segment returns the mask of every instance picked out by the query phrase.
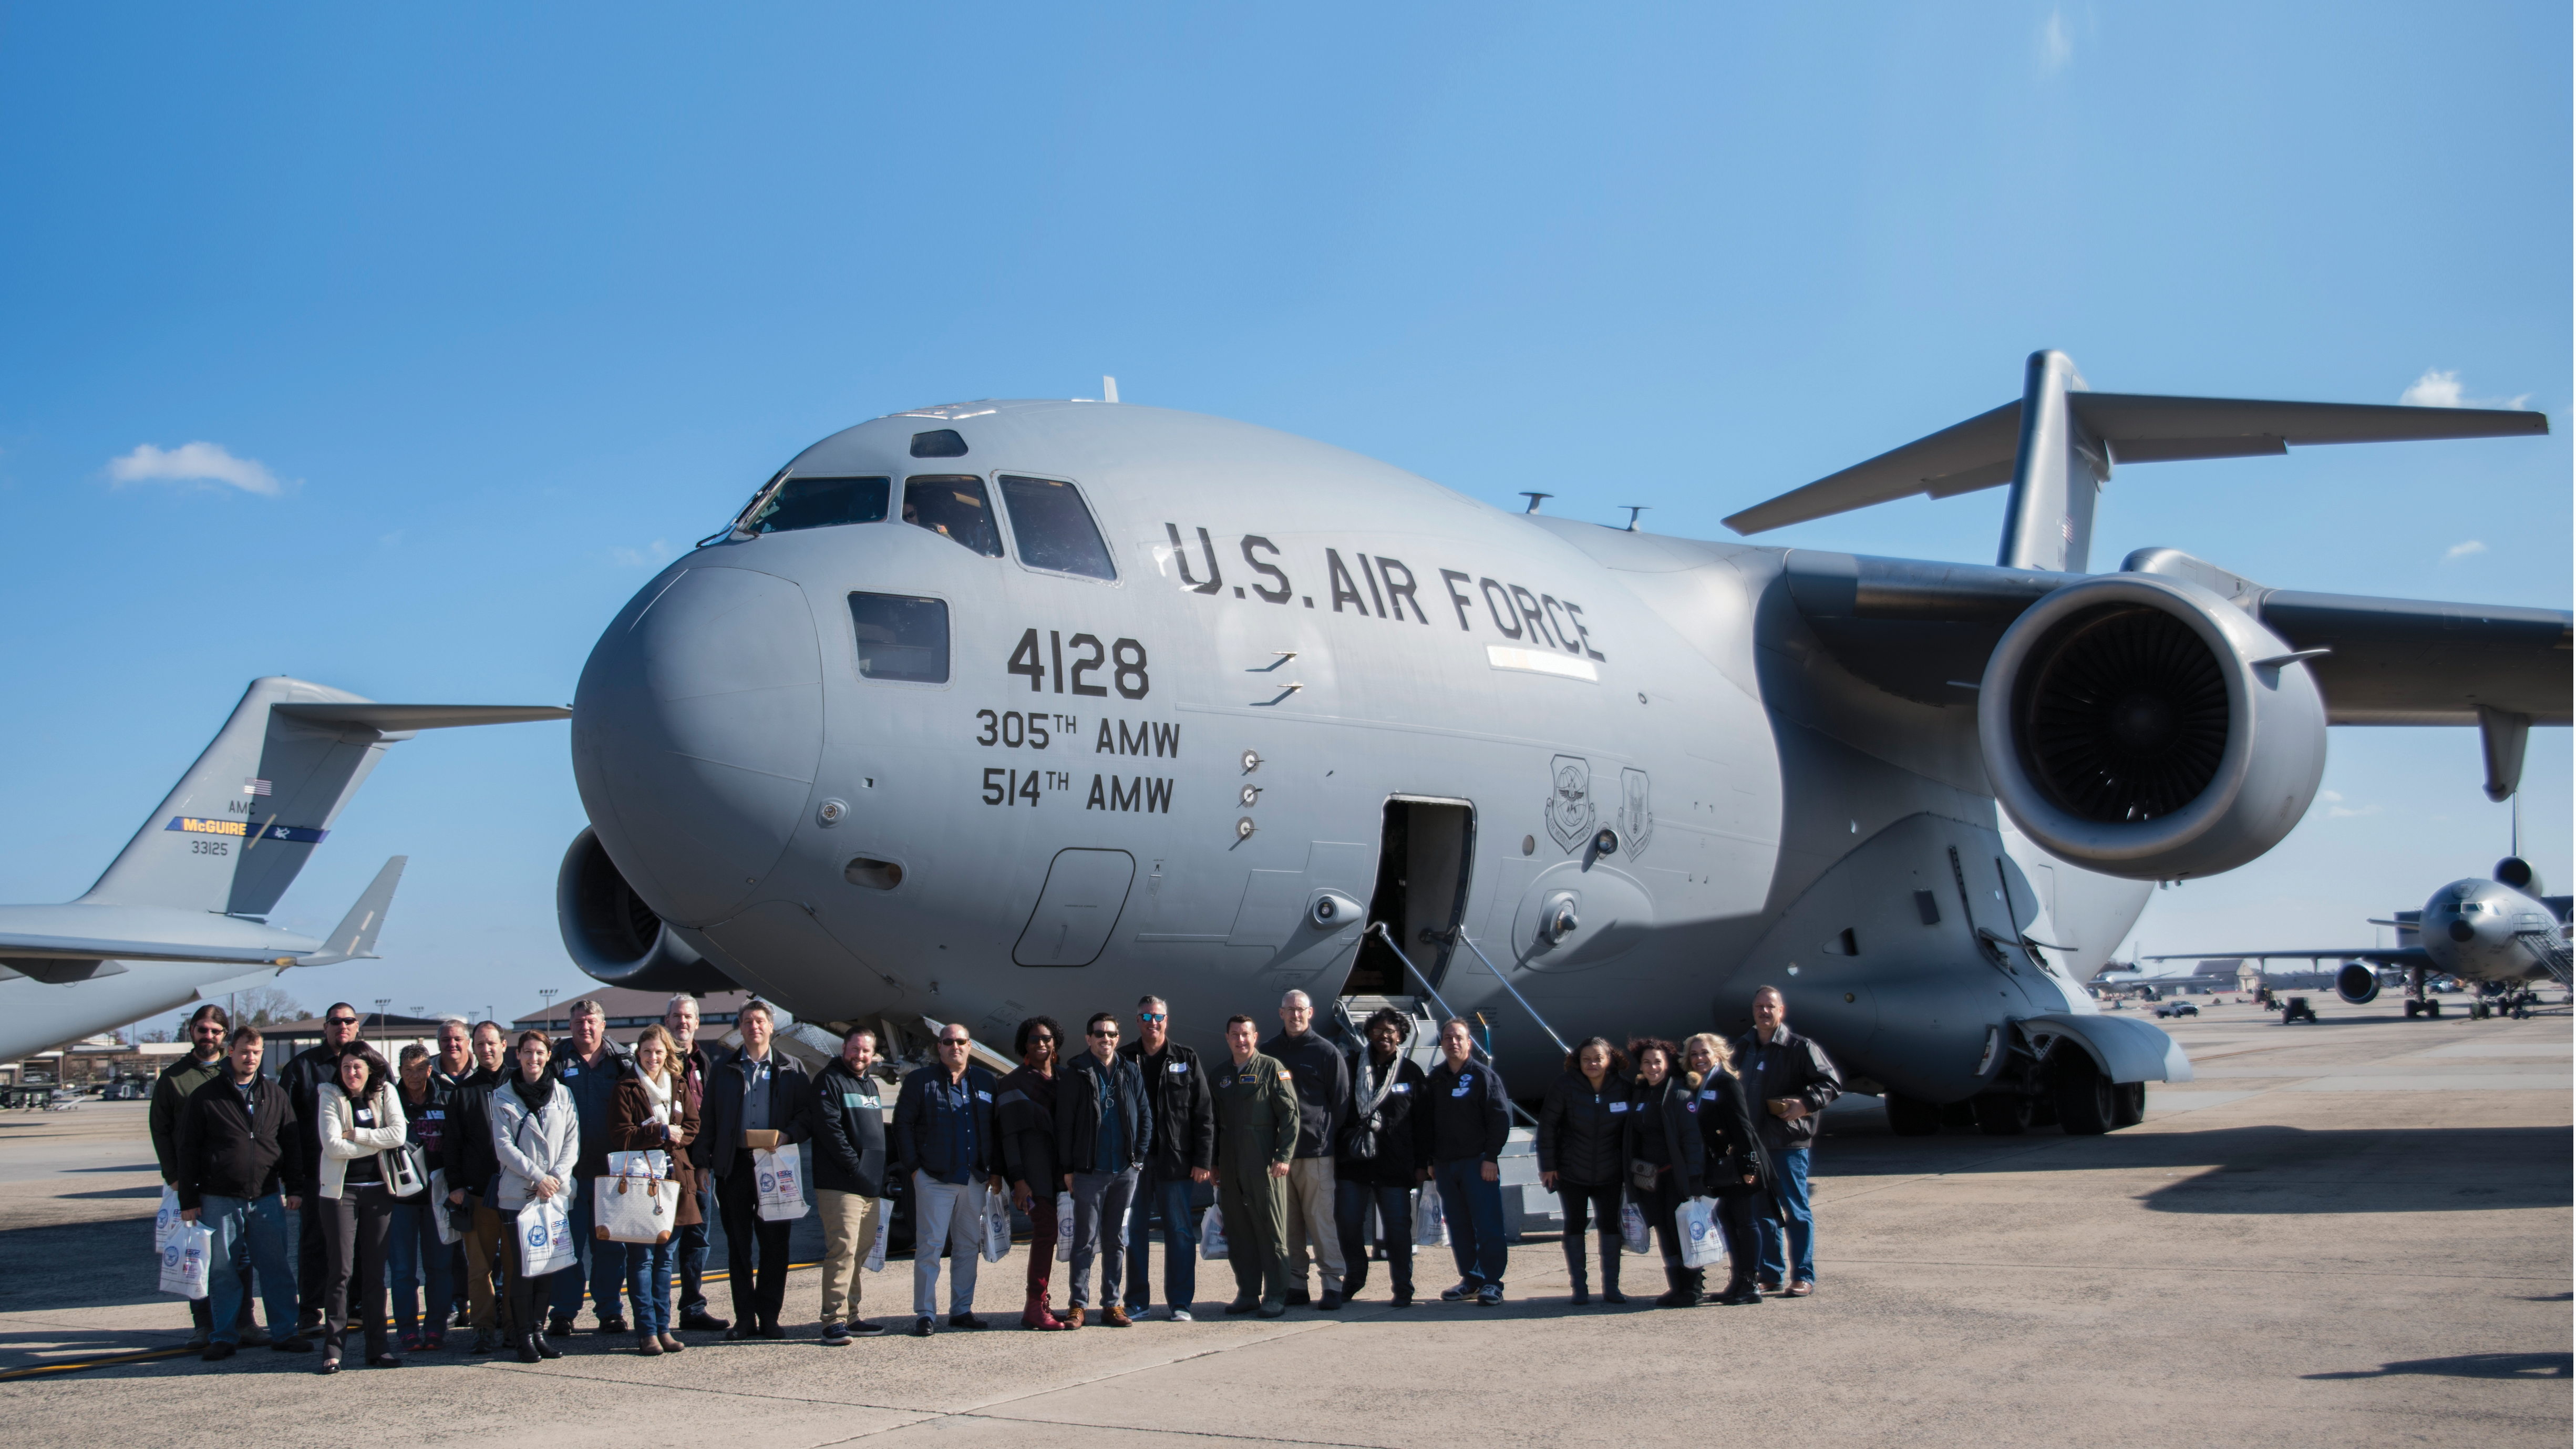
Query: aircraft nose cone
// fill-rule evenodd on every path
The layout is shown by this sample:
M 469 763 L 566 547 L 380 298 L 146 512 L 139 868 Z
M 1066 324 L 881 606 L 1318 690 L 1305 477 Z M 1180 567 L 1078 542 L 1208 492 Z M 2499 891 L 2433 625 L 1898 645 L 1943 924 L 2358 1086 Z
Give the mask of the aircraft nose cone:
M 737 908 L 778 860 L 801 817 L 819 759 L 822 731 L 822 684 L 816 627 L 800 587 L 785 579 L 743 568 L 688 568 L 656 596 L 628 607 L 593 649 L 576 693 L 572 736 L 576 783 L 599 839 L 645 901 L 667 919 L 689 926 L 720 920 Z

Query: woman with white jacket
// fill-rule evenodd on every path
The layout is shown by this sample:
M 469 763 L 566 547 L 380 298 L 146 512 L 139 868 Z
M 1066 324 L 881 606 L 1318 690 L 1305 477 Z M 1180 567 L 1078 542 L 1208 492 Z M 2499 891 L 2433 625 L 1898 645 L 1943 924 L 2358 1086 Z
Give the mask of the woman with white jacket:
M 385 1369 L 403 1366 L 388 1344 L 386 1261 L 393 1205 L 390 1188 L 394 1174 L 385 1154 L 404 1144 L 408 1128 L 387 1062 L 369 1046 L 353 1042 L 337 1056 L 333 1080 L 317 1092 L 317 1130 L 322 1151 L 317 1187 L 325 1255 L 323 1374 L 338 1373 L 354 1297 L 358 1301 L 368 1365 Z
M 491 1092 L 489 1119 L 499 1171 L 493 1206 L 509 1221 L 531 1201 L 550 1201 L 568 1192 L 580 1151 L 576 1104 L 548 1069 L 552 1049 L 542 1031 L 522 1031 L 515 1048 L 517 1069 Z M 542 1335 L 539 1313 L 552 1273 L 531 1279 L 523 1270 L 525 1243 L 521 1241 L 502 1253 L 509 1320 L 503 1331 L 524 1364 L 562 1356 Z

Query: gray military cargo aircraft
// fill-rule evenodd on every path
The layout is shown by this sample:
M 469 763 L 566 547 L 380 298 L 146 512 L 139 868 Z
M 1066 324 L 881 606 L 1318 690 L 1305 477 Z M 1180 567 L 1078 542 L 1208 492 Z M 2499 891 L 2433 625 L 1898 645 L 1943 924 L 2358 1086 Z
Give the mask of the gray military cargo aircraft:
M 2440 887 L 2420 911 L 2407 911 L 2371 923 L 2396 928 L 2396 946 L 2196 953 L 2252 959 L 2341 960 L 2332 980 L 2337 995 L 2349 1005 L 2369 1004 L 2379 996 L 2383 983 L 2379 967 L 2395 967 L 2407 973 L 2404 1017 L 2440 1016 L 2440 1003 L 2425 990 L 2427 975 L 2449 975 L 2486 995 L 2517 1002 L 2539 983 L 2571 984 L 2568 926 L 2576 897 L 2547 895 L 2531 865 L 2517 855 L 2500 860 L 2490 878 L 2463 878 Z
M 388 748 L 425 729 L 569 717 L 566 707 L 383 704 L 327 686 L 275 675 L 254 680 L 221 730 L 89 892 L 65 904 L 0 906 L 0 1059 L 9 1059 L 183 1005 L 205 985 L 258 973 L 369 958 L 407 858 L 392 856 L 335 929 L 320 941 L 269 925 L 265 919 Z
M 2114 574 L 2085 573 L 2096 494 L 2117 464 L 2280 453 L 2304 444 L 2545 434 L 2542 414 L 2094 394 L 2056 352 L 2032 357 L 2021 399 L 1728 519 L 1744 534 L 1905 496 L 2011 485 L 1999 562 L 1988 567 L 1680 539 L 1492 508 L 1401 470 L 1312 441 L 1202 415 L 1091 401 L 985 401 L 893 413 L 803 450 L 732 521 L 647 584 L 606 628 L 577 686 L 572 763 L 589 819 L 558 874 L 559 923 L 573 960 L 602 982 L 658 989 L 751 988 L 814 1022 L 879 1022 L 902 1048 L 949 1020 L 996 1039 L 1028 1012 L 1083 1013 L 1158 993 L 1210 1047 L 1219 1023 L 1299 987 L 1330 1003 L 1481 1016 L 1504 1075 L 1534 1094 L 1571 1037 L 1745 1026 L 1750 989 L 1769 982 L 1902 1132 L 1934 1131 L 1943 1105 L 1971 1101 L 1989 1131 L 2052 1118 L 2081 1133 L 2137 1121 L 2147 1081 L 2188 1079 L 2183 1053 L 2147 1022 L 2097 1013 L 2082 986 L 2161 880 L 2221 872 L 2259 856 L 2297 824 L 2319 784 L 2328 724 L 2567 724 L 2569 613 L 2292 593 L 2165 548 L 2139 551 Z

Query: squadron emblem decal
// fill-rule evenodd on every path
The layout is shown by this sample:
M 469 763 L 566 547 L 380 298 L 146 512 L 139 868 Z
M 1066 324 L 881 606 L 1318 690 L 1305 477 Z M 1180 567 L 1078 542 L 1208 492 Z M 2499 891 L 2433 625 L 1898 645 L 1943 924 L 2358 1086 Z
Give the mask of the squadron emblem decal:
M 1620 831 L 1624 839 L 1624 847 L 1632 856 L 1641 856 L 1646 850 L 1653 834 L 1654 823 L 1649 801 L 1650 779 L 1645 771 L 1625 767 L 1621 774 L 1622 795 L 1618 814 Z
M 1573 852 L 1589 839 L 1594 829 L 1595 811 L 1591 793 L 1588 762 L 1584 758 L 1560 755 L 1552 761 L 1553 784 L 1547 807 L 1547 821 L 1550 834 L 1564 851 Z

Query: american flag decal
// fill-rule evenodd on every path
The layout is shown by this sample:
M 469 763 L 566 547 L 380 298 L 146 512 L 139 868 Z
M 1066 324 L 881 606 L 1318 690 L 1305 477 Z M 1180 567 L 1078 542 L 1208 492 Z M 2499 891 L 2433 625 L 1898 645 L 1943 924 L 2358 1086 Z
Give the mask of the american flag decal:
M 255 796 L 270 796 L 272 792 L 272 782 L 266 779 L 250 778 L 245 780 L 245 788 L 248 794 Z

